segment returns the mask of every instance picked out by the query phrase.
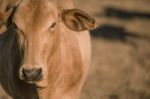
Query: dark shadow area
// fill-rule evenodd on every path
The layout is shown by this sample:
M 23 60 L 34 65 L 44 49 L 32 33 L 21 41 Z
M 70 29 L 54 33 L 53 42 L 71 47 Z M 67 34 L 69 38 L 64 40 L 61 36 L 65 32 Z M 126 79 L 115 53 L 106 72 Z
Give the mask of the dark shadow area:
M 138 12 L 129 11 L 121 9 L 119 9 L 112 7 L 108 7 L 104 9 L 104 16 L 109 17 L 116 17 L 120 19 L 128 19 L 139 18 L 143 18 L 150 19 L 150 13 Z M 98 14 L 96 15 L 100 16 L 102 15 Z
M 91 35 L 92 36 L 98 38 L 103 38 L 109 40 L 114 40 L 112 41 L 118 40 L 119 41 L 126 42 L 129 36 L 130 37 L 140 39 L 146 39 L 150 40 L 150 37 L 145 36 L 141 35 L 139 35 L 136 33 L 129 32 L 127 31 L 122 27 L 118 27 L 106 24 L 104 25 L 102 25 L 93 30 L 90 31 Z
M 22 97 L 23 95 L 24 99 L 39 99 L 38 93 L 37 90 L 37 86 L 35 84 L 31 84 L 27 83 L 24 81 L 19 79 L 19 69 L 21 65 L 20 65 L 22 62 L 22 54 L 20 52 L 20 47 L 18 41 L 18 36 L 13 25 L 11 25 L 6 32 L 1 35 L 0 36 L 0 85 L 5 92 L 14 99 L 20 99 L 21 95 Z M 5 99 L 6 97 L 7 96 L 2 97 Z M 0 98 L 1 99 L 1 96 Z
M 114 95 L 110 95 L 109 98 L 110 99 L 119 99 L 119 97 L 118 96 L 113 94 Z

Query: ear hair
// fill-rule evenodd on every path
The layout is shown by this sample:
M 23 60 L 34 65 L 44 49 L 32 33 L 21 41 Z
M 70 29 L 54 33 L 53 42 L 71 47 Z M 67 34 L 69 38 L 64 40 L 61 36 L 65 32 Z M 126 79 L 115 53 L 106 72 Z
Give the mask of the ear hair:
M 64 9 L 66 10 L 62 10 L 60 16 L 60 18 L 65 25 L 70 29 L 74 31 L 82 31 L 91 29 L 95 27 L 95 22 L 94 18 L 91 17 L 91 16 L 84 12 L 80 10 L 76 9 L 66 9 L 68 10 Z
M 13 2 L 13 3 L 12 5 L 11 2 L 12 4 L 11 0 L 6 7 L 4 12 L 1 12 L 0 17 L 0 34 L 4 33 L 10 25 L 12 22 L 12 18 L 17 8 L 23 0 L 18 0 L 20 1 Z

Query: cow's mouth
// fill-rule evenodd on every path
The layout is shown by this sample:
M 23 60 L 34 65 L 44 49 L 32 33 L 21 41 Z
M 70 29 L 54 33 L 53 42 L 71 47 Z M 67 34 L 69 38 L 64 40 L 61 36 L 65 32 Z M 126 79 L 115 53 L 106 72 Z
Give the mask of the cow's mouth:
M 43 79 L 39 81 L 25 81 L 24 79 L 20 79 L 27 83 L 33 85 L 35 85 L 37 88 L 42 89 L 46 88 L 48 86 L 48 82 L 47 81 Z
M 40 80 L 42 81 L 35 82 L 35 85 L 38 87 L 36 88 L 42 89 L 47 87 L 48 85 L 48 81 L 46 80 Z

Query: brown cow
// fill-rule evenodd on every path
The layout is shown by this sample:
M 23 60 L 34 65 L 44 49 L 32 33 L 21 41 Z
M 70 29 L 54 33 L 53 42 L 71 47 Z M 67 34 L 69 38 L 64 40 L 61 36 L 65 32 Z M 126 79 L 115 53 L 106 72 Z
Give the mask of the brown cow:
M 6 32 L 3 32 L 0 38 L 0 82 L 2 86 L 9 95 L 15 99 L 79 99 L 81 88 L 83 84 L 86 75 L 90 60 L 90 41 L 89 34 L 86 30 L 90 29 L 94 27 L 94 19 L 84 12 L 77 9 L 68 9 L 67 4 L 63 3 L 66 1 L 71 1 L 69 0 L 23 0 L 18 6 L 13 13 L 14 13 L 10 20 L 12 24 L 10 26 Z M 73 7 L 69 3 L 69 8 Z

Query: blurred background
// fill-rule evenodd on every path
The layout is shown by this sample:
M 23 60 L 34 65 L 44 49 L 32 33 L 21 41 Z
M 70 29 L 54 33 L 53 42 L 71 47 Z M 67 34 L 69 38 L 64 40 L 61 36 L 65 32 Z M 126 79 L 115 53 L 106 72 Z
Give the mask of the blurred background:
M 89 75 L 82 92 L 81 99 L 150 99 L 150 0 L 74 0 L 77 8 L 79 8 L 95 17 L 97 22 L 97 29 L 91 30 L 92 50 L 92 61 L 91 66 L 89 71 Z
M 74 0 L 76 8 L 80 9 L 92 15 L 96 20 L 97 27 L 93 30 L 90 31 L 91 35 L 92 47 L 92 59 L 91 66 L 89 70 L 89 74 L 86 81 L 81 94 L 81 99 L 150 99 L 150 0 Z M 0 99 L 8 99 L 3 89 L 0 93 Z

